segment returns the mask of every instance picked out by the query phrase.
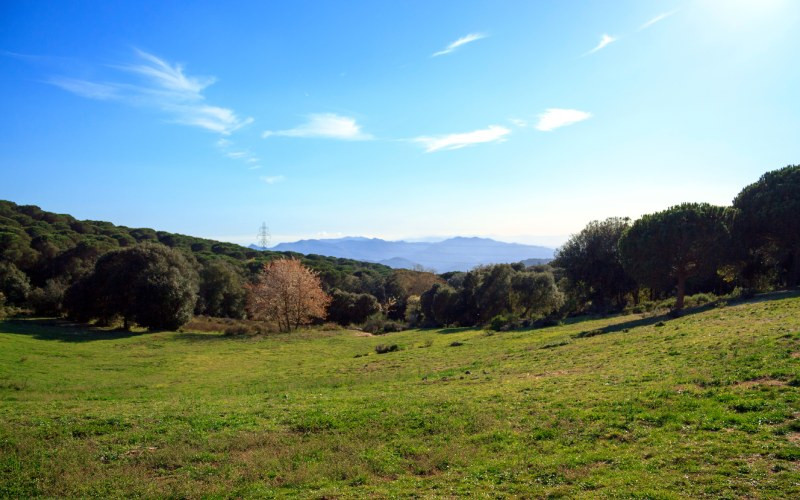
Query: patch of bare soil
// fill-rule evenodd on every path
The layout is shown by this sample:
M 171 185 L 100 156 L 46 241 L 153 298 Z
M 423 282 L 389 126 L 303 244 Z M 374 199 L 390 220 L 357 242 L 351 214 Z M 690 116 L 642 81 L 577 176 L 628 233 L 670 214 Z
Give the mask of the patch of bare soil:
M 762 378 L 740 382 L 734 385 L 735 387 L 739 387 L 748 389 L 757 386 L 786 386 L 788 382 L 781 380 L 764 377 Z

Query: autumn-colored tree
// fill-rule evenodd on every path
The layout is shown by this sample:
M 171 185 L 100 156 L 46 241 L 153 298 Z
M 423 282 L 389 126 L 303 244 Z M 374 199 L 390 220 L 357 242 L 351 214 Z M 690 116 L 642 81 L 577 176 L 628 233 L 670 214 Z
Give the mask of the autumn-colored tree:
M 298 259 L 289 258 L 272 261 L 264 265 L 256 283 L 248 286 L 248 308 L 251 318 L 277 322 L 280 331 L 290 331 L 311 322 L 312 318 L 324 318 L 331 299 L 323 290 L 318 274 L 303 265 Z

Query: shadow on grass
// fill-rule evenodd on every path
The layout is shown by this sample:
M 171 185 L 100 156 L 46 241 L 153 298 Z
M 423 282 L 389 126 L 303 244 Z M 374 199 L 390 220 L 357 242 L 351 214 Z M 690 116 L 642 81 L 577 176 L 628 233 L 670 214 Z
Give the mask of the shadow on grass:
M 220 341 L 223 340 L 248 340 L 254 338 L 254 336 L 246 335 L 224 335 L 218 332 L 181 332 L 170 339 L 174 341 L 195 342 Z
M 434 331 L 440 334 L 449 334 L 458 333 L 466 331 L 475 330 L 475 327 L 448 327 L 446 328 L 442 328 Z
M 574 338 L 586 338 L 611 333 L 623 332 L 634 328 L 662 324 L 672 320 L 704 312 L 721 307 L 729 306 L 733 306 L 745 303 L 757 303 L 761 302 L 783 300 L 800 296 L 800 290 L 787 290 L 760 294 L 754 297 L 743 299 L 721 299 L 699 306 L 685 309 L 678 315 L 667 313 L 655 316 L 633 320 L 607 326 L 602 328 L 580 332 L 571 336 Z
M 119 329 L 108 330 L 57 319 L 9 319 L 0 321 L 0 332 L 5 333 L 31 336 L 38 340 L 50 340 L 66 342 L 84 342 L 108 340 L 114 340 L 139 336 L 151 332 L 132 332 Z

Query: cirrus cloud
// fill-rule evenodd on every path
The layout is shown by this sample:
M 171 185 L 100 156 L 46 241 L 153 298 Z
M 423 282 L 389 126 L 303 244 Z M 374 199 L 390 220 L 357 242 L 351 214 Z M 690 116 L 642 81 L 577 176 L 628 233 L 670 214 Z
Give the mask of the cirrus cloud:
M 325 138 L 356 141 L 363 140 L 369 140 L 373 138 L 370 134 L 364 133 L 359 125 L 354 118 L 339 115 L 332 113 L 319 113 L 309 115 L 307 122 L 291 129 L 275 131 L 264 131 L 261 136 L 265 138 L 273 136 L 293 137 L 298 138 Z
M 115 69 L 139 76 L 139 81 L 105 81 L 101 82 L 57 76 L 48 79 L 49 83 L 81 97 L 98 100 L 118 101 L 129 105 L 155 108 L 171 116 L 174 122 L 202 128 L 225 135 L 253 122 L 253 118 L 242 118 L 230 109 L 206 104 L 203 90 L 216 81 L 214 77 L 195 77 L 186 74 L 182 65 L 169 63 L 162 59 L 146 52 L 134 49 L 140 61 L 136 64 L 111 66 Z
M 551 131 L 558 128 L 574 124 L 588 119 L 592 117 L 592 113 L 572 109 L 550 108 L 539 115 L 539 119 L 535 127 L 538 131 Z
M 436 57 L 452 53 L 458 48 L 464 45 L 487 37 L 487 35 L 480 33 L 472 33 L 462 37 L 451 43 L 444 49 L 433 53 L 431 57 Z
M 458 133 L 435 136 L 422 136 L 412 139 L 412 142 L 422 144 L 428 153 L 443 150 L 454 150 L 481 143 L 501 142 L 505 140 L 505 136 L 511 133 L 511 130 L 505 127 L 497 125 L 491 125 L 486 128 L 464 133 Z
M 618 38 L 607 34 L 603 34 L 599 43 L 593 48 L 584 54 L 584 56 L 592 54 L 606 47 L 610 44 L 618 40 Z

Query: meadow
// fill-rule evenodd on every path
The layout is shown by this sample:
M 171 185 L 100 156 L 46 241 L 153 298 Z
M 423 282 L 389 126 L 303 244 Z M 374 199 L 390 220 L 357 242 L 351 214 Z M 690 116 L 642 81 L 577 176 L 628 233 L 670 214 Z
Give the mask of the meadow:
M 229 337 L 219 333 L 187 332 L 132 333 L 90 328 L 47 319 L 17 319 L 0 322 L 0 496 L 193 497 L 207 496 L 332 498 L 416 496 L 421 497 L 471 496 L 677 498 L 678 497 L 800 498 L 800 295 L 774 294 L 738 304 L 711 304 L 675 319 L 637 315 L 575 320 L 549 328 L 503 332 L 468 329 L 415 330 L 372 337 L 352 330 L 316 330 L 252 337 Z M 398 350 L 377 354 L 378 345 L 396 345 Z

